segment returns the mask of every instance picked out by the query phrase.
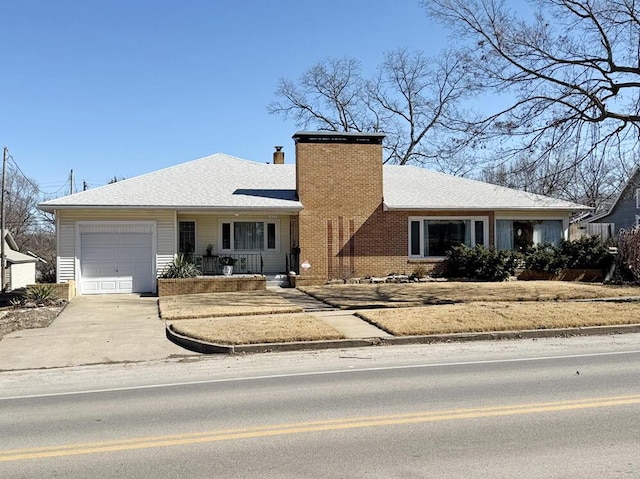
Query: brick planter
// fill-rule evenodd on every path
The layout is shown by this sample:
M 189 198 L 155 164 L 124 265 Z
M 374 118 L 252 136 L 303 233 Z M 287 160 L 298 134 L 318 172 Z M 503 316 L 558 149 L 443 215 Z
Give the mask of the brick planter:
M 327 283 L 327 278 L 319 276 L 314 276 L 288 275 L 289 283 L 289 287 L 296 288 L 300 286 L 316 286 L 323 285 Z
M 67 301 L 71 301 L 76 295 L 76 289 L 74 279 L 64 283 L 45 283 L 54 289 L 56 294 L 59 298 Z M 38 284 L 28 285 L 27 287 L 33 286 L 37 286 Z
M 220 276 L 173 279 L 158 278 L 158 297 L 177 295 L 205 293 L 251 291 L 266 290 L 266 276 L 258 275 L 250 276 L 238 276 L 224 277 Z
M 604 278 L 602 271 L 599 269 L 566 269 L 556 273 L 545 272 L 529 270 L 525 269 L 517 275 L 518 280 L 541 280 L 564 281 L 597 282 L 602 282 Z

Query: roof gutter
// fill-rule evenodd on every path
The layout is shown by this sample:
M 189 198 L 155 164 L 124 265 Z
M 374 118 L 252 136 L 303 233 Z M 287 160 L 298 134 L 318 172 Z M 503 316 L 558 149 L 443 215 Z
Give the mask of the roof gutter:
M 591 210 L 594 208 L 583 205 L 577 205 L 574 207 L 551 206 L 533 207 L 519 207 L 515 206 L 511 207 L 504 207 L 488 206 L 484 207 L 474 206 L 453 206 L 447 207 L 432 205 L 420 206 L 410 205 L 412 206 L 403 205 L 399 205 L 390 206 L 383 202 L 383 211 L 424 211 L 428 210 L 433 211 L 512 211 L 544 211 L 548 210 L 571 211 L 576 211 Z
M 192 211 L 218 211 L 222 212 L 237 211 L 247 212 L 254 211 L 267 211 L 298 212 L 303 209 L 303 205 L 289 206 L 271 206 L 249 207 L 221 206 L 198 206 L 194 205 L 190 206 L 160 205 L 126 205 L 122 204 L 106 205 L 95 205 L 91 204 L 81 205 L 66 205 L 62 204 L 50 205 L 40 204 L 36 206 L 43 211 L 53 213 L 57 210 L 72 210 L 93 209 L 102 210 L 125 209 L 154 210 L 170 210 L 183 211 L 187 210 Z

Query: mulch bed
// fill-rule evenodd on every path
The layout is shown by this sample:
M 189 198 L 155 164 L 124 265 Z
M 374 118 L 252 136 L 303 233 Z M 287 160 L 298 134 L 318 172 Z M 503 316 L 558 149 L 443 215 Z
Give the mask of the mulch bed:
M 42 307 L 19 309 L 6 309 L 0 312 L 0 341 L 4 335 L 20 330 L 27 329 L 48 327 L 58 315 L 63 308 L 62 306 L 56 306 L 54 307 Z

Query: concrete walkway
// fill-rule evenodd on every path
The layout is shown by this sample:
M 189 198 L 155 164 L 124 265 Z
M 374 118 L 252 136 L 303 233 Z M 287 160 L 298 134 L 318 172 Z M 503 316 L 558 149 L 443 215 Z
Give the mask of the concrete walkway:
M 311 296 L 295 288 L 284 288 L 277 286 L 272 287 L 267 287 L 268 290 L 275 293 L 294 304 L 302 308 L 306 312 L 333 311 L 338 309 Z
M 16 331 L 5 336 L 0 341 L 0 370 L 11 370 L 61 367 L 116 362 L 132 362 L 163 359 L 178 356 L 189 356 L 197 354 L 180 347 L 167 340 L 164 321 L 158 318 L 157 297 L 141 297 L 137 294 L 78 296 L 72 300 L 49 327 Z
M 291 288 L 271 287 L 268 289 L 300 307 L 307 313 L 322 320 L 344 335 L 348 339 L 356 339 L 369 338 L 390 337 L 391 335 L 354 315 L 353 312 L 338 309 L 323 302 L 299 290 Z

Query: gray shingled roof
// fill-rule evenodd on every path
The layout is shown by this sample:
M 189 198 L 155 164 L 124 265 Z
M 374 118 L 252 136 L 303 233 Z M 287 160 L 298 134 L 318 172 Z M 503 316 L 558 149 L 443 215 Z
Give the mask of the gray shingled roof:
M 277 165 L 258 163 L 219 153 L 214 155 L 68 196 L 41 203 L 39 207 L 49 212 L 59 208 L 109 208 L 116 207 L 190 209 L 299 211 L 304 207 L 296 198 L 295 164 Z M 581 210 L 589 207 L 573 203 L 409 166 L 384 166 L 384 199 L 385 207 L 392 210 L 459 209 L 544 209 Z
M 17 263 L 26 263 L 35 262 L 38 260 L 32 256 L 27 255 L 22 253 L 18 251 L 18 247 L 12 235 L 9 231 L 5 229 L 3 235 L 0 231 L 0 242 L 4 236 L 5 246 L 5 254 L 7 262 L 16 264 Z
M 384 166 L 384 203 L 389 210 L 420 210 L 433 209 L 456 210 L 462 209 L 477 210 L 504 210 L 545 209 L 578 210 L 590 209 L 587 206 L 478 181 L 457 177 L 412 166 Z
M 295 165 L 274 165 L 244 160 L 224 154 L 220 153 L 185 163 L 75 194 L 41 203 L 39 208 L 49 211 L 59 208 L 81 207 L 86 208 L 92 207 L 106 208 L 117 207 L 191 209 L 272 210 L 299 210 L 303 207 L 297 200 L 295 188 Z

